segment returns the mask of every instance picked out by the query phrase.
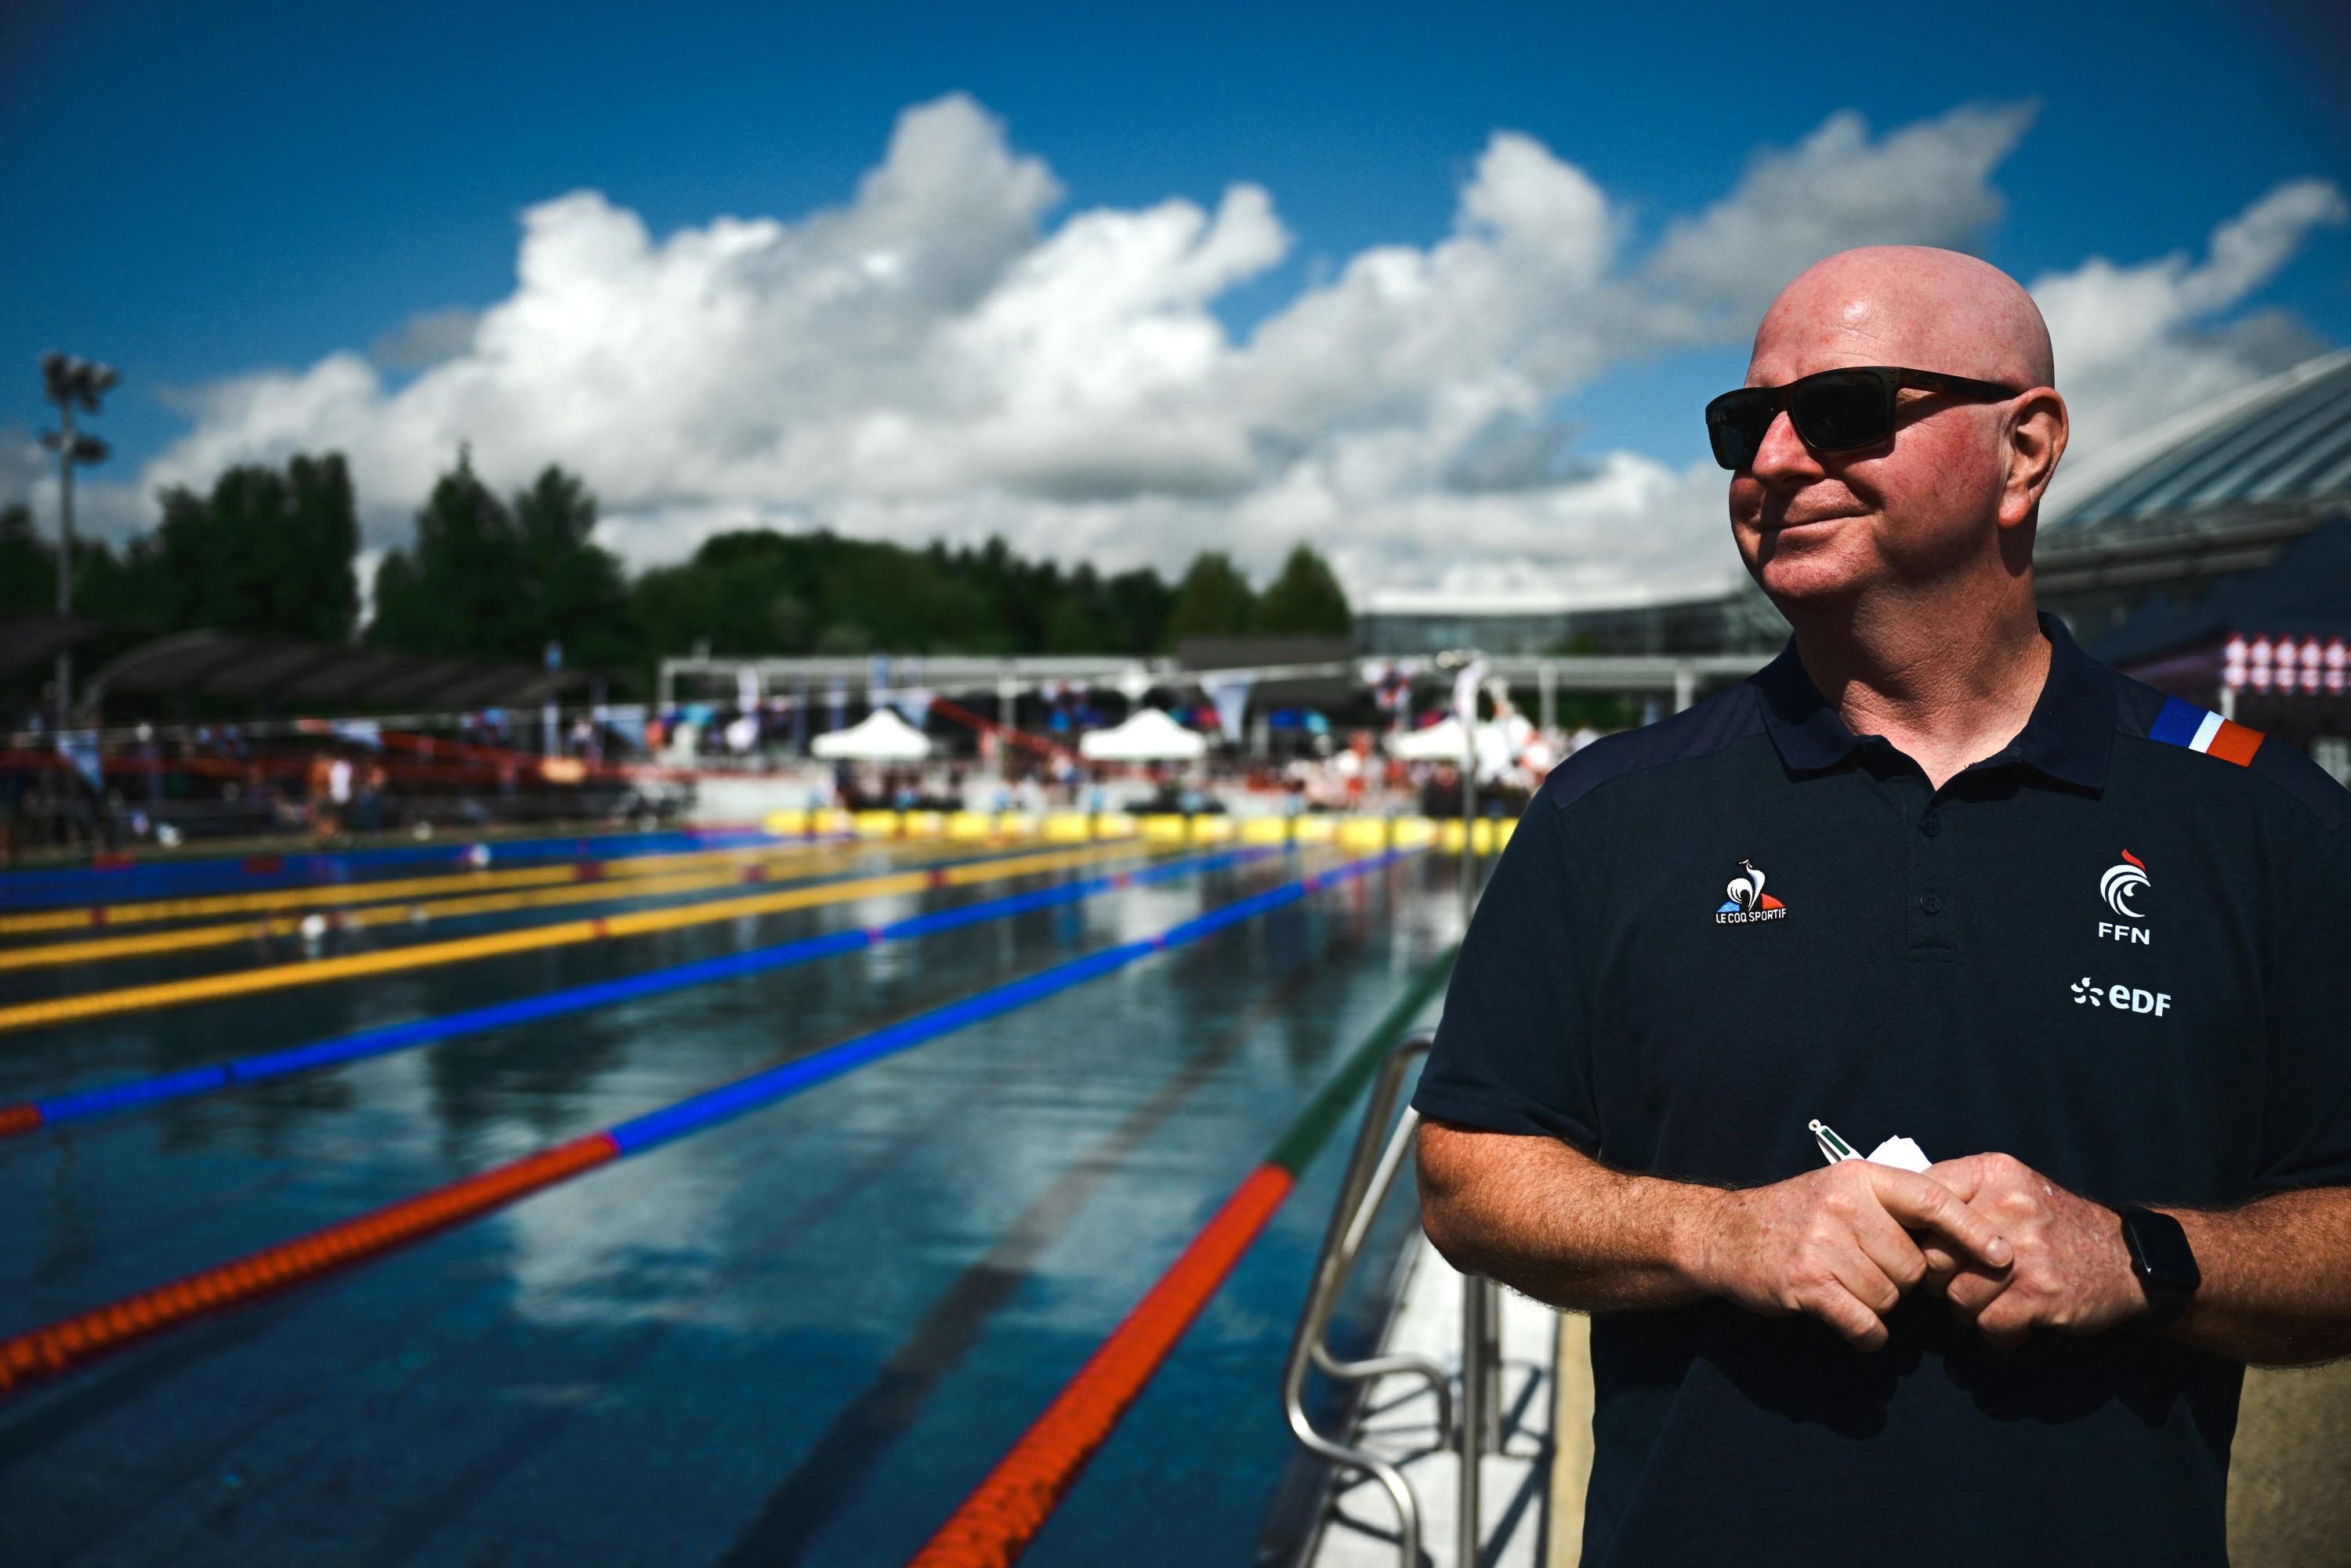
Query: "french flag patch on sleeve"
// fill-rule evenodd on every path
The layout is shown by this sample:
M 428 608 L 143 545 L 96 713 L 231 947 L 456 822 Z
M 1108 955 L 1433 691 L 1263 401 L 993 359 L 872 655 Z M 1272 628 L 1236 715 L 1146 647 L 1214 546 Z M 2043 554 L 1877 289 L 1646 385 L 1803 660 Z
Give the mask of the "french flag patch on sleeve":
M 2241 766 L 2248 766 L 2264 739 L 2263 734 L 2183 699 L 2169 697 L 2150 727 L 2150 739 L 2178 746 Z

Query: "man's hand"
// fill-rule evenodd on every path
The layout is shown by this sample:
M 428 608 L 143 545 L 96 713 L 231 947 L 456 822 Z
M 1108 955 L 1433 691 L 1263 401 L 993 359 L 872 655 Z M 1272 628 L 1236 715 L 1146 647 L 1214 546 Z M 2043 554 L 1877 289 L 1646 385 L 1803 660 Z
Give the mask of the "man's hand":
M 1912 1232 L 1926 1237 L 1949 1268 L 1954 1258 L 1994 1279 L 2003 1279 L 2015 1255 L 1995 1223 L 1940 1181 L 1872 1162 L 1848 1160 L 1763 1187 L 1719 1193 L 1705 1216 L 1693 1251 L 1692 1272 L 1706 1290 L 1764 1314 L 1808 1313 L 1822 1320 L 1862 1350 L 1875 1350 L 1888 1338 L 1883 1315 L 1928 1274 L 1928 1260 Z
M 1951 1307 L 1997 1345 L 2020 1343 L 2036 1326 L 2075 1335 L 2098 1333 L 2146 1309 L 2116 1212 L 2070 1192 L 2008 1155 L 1991 1153 L 1936 1164 L 1925 1174 L 1965 1201 L 1969 1208 L 2013 1244 L 2013 1262 L 2004 1269 L 1985 1270 L 1930 1241 L 1927 1249 L 1929 1272 L 1944 1284 Z

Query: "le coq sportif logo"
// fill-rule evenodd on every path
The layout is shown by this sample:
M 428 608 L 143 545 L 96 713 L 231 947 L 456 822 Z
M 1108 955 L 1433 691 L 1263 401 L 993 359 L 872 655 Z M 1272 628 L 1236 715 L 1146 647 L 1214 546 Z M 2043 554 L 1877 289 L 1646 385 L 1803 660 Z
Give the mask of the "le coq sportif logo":
M 1732 877 L 1725 888 L 1726 896 L 1714 914 L 1717 925 L 1740 925 L 1784 918 L 1789 911 L 1781 899 L 1764 891 L 1767 873 L 1750 860 L 1741 859 L 1742 873 Z

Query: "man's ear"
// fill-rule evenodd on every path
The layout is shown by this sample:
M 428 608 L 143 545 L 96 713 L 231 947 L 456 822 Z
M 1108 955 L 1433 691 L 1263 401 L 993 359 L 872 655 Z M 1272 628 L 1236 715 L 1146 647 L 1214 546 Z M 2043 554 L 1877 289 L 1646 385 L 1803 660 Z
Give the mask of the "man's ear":
M 2035 517 L 2039 504 L 2069 440 L 2070 418 L 2064 401 L 2053 389 L 2040 386 L 2020 396 L 2005 428 L 2006 474 L 1998 512 L 1999 525 L 2004 528 L 2016 528 Z

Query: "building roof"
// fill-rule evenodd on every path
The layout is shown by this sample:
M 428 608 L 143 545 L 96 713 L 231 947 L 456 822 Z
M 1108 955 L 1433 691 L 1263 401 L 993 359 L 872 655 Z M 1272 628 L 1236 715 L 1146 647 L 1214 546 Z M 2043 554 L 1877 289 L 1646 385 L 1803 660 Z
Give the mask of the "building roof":
M 1665 589 L 1630 585 L 1566 593 L 1537 590 L 1465 591 L 1412 588 L 1391 588 L 1373 590 L 1360 601 L 1359 616 L 1466 619 L 1562 616 L 1583 612 L 1646 609 L 1714 602 L 1738 591 L 1742 583 L 1727 578 L 1721 586 L 1707 591 L 1682 582 Z
M 2314 508 L 2351 499 L 2351 349 L 2322 355 L 2119 444 L 2078 472 L 2046 521 L 2044 540 L 2062 549 L 2088 530 L 2128 530 L 2149 519 L 2222 512 Z
M 32 613 L 0 618 L 0 676 L 47 662 L 60 651 L 85 643 L 108 630 L 103 623 L 84 619 Z
M 2221 580 L 2190 604 L 2154 601 L 2094 646 L 2093 653 L 2126 668 L 2187 648 L 2215 649 L 2229 635 L 2294 639 L 2351 636 L 2351 517 L 2326 521 L 2286 548 L 2268 567 Z
M 587 685 L 594 679 L 590 672 L 432 657 L 372 647 L 265 640 L 213 630 L 172 634 L 137 646 L 111 660 L 90 678 L 92 700 L 101 692 L 204 695 L 350 708 L 419 707 L 455 709 L 535 703 Z

